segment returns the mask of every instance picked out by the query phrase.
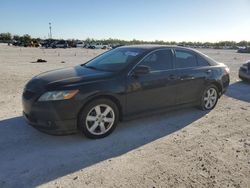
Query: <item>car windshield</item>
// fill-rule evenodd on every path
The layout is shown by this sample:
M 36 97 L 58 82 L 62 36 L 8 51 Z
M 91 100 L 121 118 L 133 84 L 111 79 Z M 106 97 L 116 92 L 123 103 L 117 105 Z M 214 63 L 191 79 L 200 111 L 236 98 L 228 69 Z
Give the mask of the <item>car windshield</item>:
M 94 69 L 99 70 L 116 72 L 121 70 L 123 69 L 130 63 L 141 55 L 142 55 L 145 50 L 144 49 L 134 48 L 119 48 L 112 50 L 101 55 L 97 57 L 85 64 L 84 65 L 85 67 Z

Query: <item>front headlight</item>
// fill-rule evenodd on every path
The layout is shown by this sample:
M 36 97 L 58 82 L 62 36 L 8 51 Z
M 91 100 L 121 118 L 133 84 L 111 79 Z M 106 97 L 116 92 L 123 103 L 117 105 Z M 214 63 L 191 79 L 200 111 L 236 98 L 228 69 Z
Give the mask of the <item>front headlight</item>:
M 79 91 L 80 90 L 65 90 L 63 91 L 50 91 L 43 94 L 38 100 L 39 101 L 48 101 L 65 100 L 70 99 L 74 97 Z

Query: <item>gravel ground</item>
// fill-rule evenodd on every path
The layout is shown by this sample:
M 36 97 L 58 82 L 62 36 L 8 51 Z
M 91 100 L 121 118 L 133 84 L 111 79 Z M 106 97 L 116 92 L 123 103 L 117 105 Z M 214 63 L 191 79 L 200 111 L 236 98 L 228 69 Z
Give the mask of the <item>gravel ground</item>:
M 11 47 L 0 45 L 0 160 L 0 187 L 125 187 L 250 187 L 250 84 L 239 81 L 237 74 L 238 69 L 243 62 L 250 59 L 250 54 L 239 54 L 232 50 L 209 50 L 201 49 L 201 51 L 218 61 L 227 64 L 231 70 L 231 84 L 227 92 L 219 101 L 216 108 L 207 114 L 195 108 L 186 108 L 121 123 L 111 136 L 98 140 L 90 140 L 79 134 L 66 136 L 52 136 L 41 133 L 26 124 L 21 116 L 21 95 L 25 82 L 35 75 L 48 70 L 75 65 L 84 62 L 102 52 L 103 50 L 69 49 L 43 49 Z M 46 59 L 48 63 L 31 63 L 39 58 Z

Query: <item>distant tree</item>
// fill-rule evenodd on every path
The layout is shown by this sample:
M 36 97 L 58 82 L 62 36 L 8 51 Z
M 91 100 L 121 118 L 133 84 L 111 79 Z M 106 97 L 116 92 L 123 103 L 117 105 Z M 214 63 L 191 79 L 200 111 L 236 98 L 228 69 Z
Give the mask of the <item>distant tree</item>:
M 31 39 L 34 40 L 38 42 L 41 42 L 43 40 L 40 38 L 35 38 Z
M 249 42 L 245 41 L 240 41 L 240 42 L 236 44 L 239 46 L 248 46 L 249 44 Z
M 169 44 L 171 45 L 175 45 L 178 44 L 174 41 L 170 41 Z
M 21 38 L 20 36 L 20 41 L 25 47 L 30 46 L 31 46 L 32 40 L 31 36 L 27 34 L 23 35 Z
M 0 41 L 5 42 L 10 42 L 12 38 L 11 34 L 9 33 L 0 33 Z
M 163 45 L 167 43 L 162 40 L 155 40 L 155 41 L 151 43 L 156 44 L 158 44 Z
M 29 41 L 27 42 L 31 41 L 31 36 L 27 34 L 25 34 L 24 36 L 23 34 L 23 40 L 25 41 Z
M 84 41 L 89 44 L 91 43 L 94 43 L 96 41 L 94 39 L 88 38 Z

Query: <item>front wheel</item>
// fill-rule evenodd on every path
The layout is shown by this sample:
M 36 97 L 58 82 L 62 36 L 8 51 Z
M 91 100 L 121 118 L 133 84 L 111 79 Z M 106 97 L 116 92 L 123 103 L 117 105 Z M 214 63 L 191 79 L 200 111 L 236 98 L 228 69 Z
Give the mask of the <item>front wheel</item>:
M 86 137 L 96 139 L 105 137 L 112 133 L 116 126 L 117 126 L 119 118 L 118 119 L 119 113 L 118 109 L 115 103 L 110 100 L 106 99 L 98 99 L 89 103 L 83 110 L 80 114 L 78 125 L 81 130 Z
M 209 86 L 205 89 L 201 98 L 201 101 L 200 108 L 205 111 L 206 110 L 212 110 L 216 105 L 219 97 L 218 92 L 218 90 L 216 86 L 215 85 L 211 85 Z

